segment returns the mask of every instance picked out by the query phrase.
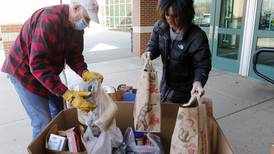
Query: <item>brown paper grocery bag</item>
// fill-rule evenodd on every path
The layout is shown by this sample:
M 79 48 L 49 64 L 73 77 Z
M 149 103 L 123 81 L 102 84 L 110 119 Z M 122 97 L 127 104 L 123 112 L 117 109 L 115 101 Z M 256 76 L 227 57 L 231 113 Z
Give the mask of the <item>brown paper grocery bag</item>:
M 141 76 L 138 83 L 136 96 L 136 100 L 134 108 L 134 125 L 135 131 L 150 132 L 160 132 L 161 113 L 160 96 L 159 88 L 158 83 L 158 78 L 157 73 L 154 69 L 150 60 L 146 60 L 144 66 Z
M 180 107 L 177 116 L 177 118 L 173 134 L 172 136 L 170 154 L 177 154 L 181 153 L 188 154 L 211 154 L 211 143 L 209 137 L 213 126 L 211 122 L 209 122 L 212 117 L 212 100 L 205 98 L 200 98 L 195 93 L 191 98 L 188 104 L 192 105 L 196 103 L 197 105 L 194 107 Z
M 186 154 L 198 154 L 198 141 L 199 143 L 198 134 L 198 107 L 180 107 L 178 111 L 176 122 L 172 137 L 170 151 L 171 154 L 177 154 L 181 153 Z
M 209 154 L 213 153 L 212 154 L 216 152 L 217 148 L 218 129 L 218 125 L 216 125 L 216 123 L 214 119 L 213 112 L 213 108 L 212 99 L 206 97 L 202 97 L 202 101 L 205 105 L 206 103 L 207 115 L 207 120 L 208 136 L 208 141 L 209 147 L 208 152 Z
M 212 111 L 212 108 L 211 109 L 210 107 L 209 102 L 202 98 L 198 97 L 197 96 L 198 102 L 198 110 L 199 108 L 198 116 L 199 120 L 198 118 L 199 125 L 198 123 L 199 131 L 198 135 L 199 141 L 198 145 L 199 149 L 199 154 L 211 154 L 210 151 L 210 135 L 209 135 L 211 127 L 210 120 L 213 118 L 209 116 Z M 211 106 L 212 107 L 212 104 Z

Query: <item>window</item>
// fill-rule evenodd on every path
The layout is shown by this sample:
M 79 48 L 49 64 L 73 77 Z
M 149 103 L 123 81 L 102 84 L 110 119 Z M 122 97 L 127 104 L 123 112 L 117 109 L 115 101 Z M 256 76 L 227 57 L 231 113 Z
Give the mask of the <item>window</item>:
M 261 30 L 265 30 L 274 31 L 274 1 L 272 0 L 263 0 L 262 7 L 260 15 L 259 28 Z
M 119 28 L 123 29 L 125 28 L 130 29 L 128 28 L 132 27 L 132 1 L 130 0 L 107 0 L 106 3 L 106 26 L 109 28 Z

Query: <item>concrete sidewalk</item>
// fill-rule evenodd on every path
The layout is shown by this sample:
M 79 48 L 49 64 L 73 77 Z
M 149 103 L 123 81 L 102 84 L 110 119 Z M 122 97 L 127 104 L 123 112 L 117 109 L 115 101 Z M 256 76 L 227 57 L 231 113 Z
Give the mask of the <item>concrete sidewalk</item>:
M 270 153 L 271 145 L 274 132 L 274 85 L 255 79 L 242 77 L 236 74 L 216 70 L 212 70 L 210 74 L 209 80 L 205 87 L 206 91 L 206 96 L 213 98 L 214 108 L 214 114 L 230 144 L 235 154 L 265 154 Z M 14 89 L 4 74 L 0 74 L 0 134 L 0 154 L 22 154 L 27 153 L 26 148 L 31 140 L 31 129 L 30 122 L 24 110 Z M 109 52 L 95 52 L 91 53 L 85 52 L 84 54 L 90 58 L 88 61 L 90 69 L 104 74 L 104 85 L 116 86 L 121 83 L 135 86 L 140 75 L 142 66 L 142 62 L 139 57 L 134 56 L 125 48 L 122 52 L 115 50 L 109 50 Z M 152 62 L 161 76 L 161 63 L 158 59 Z M 70 83 L 78 77 L 68 69 L 67 74 Z M 94 64 L 93 58 L 98 60 Z M 113 53 L 118 54 L 112 58 Z

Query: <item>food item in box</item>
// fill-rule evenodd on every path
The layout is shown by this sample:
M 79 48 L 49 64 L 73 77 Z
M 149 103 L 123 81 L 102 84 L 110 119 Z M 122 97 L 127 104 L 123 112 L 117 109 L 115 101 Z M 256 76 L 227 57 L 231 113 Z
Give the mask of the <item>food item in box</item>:
M 132 86 L 128 86 L 125 84 L 120 84 L 119 86 L 118 84 L 117 90 L 120 90 L 124 92 L 132 92 L 133 88 Z
M 53 125 L 48 134 L 46 138 L 48 138 L 47 142 L 46 143 L 46 149 L 47 149 L 52 152 L 54 151 L 71 152 L 81 152 L 85 151 L 84 145 L 81 139 L 81 137 L 84 131 L 84 127 L 80 125 L 66 130 L 59 130 L 58 126 L 57 125 Z M 58 150 L 55 149 L 57 148 L 53 148 L 50 146 L 54 145 L 50 137 L 52 136 L 57 136 L 63 138 L 61 139 L 65 139 L 64 142 L 63 147 Z
M 60 151 L 64 150 L 64 148 L 66 144 L 66 138 L 62 136 L 54 134 L 50 134 L 50 136 L 48 142 L 48 149 L 56 151 Z
M 110 86 L 104 86 L 102 87 L 104 91 L 104 92 L 108 94 L 113 93 L 117 92 L 116 91 L 116 89 L 114 87 Z
M 66 133 L 67 138 L 68 142 L 68 150 L 71 152 L 76 152 L 80 151 L 80 138 L 77 133 L 73 131 L 74 128 L 67 130 Z
M 130 92 L 126 92 L 123 94 L 123 98 L 125 98 L 122 100 L 127 101 L 135 101 L 136 95 L 136 94 Z
M 135 142 L 136 140 L 136 145 L 144 145 L 144 135 L 146 135 L 142 132 L 134 132 Z

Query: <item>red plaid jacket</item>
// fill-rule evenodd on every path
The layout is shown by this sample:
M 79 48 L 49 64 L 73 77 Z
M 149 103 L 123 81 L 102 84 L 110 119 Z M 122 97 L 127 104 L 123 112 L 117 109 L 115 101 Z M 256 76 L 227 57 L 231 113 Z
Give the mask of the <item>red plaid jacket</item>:
M 69 5 L 59 5 L 42 8 L 35 12 L 24 24 L 15 42 L 11 48 L 2 68 L 2 71 L 7 73 L 13 76 L 29 91 L 44 97 L 48 97 L 52 94 L 59 96 L 63 95 L 67 88 L 60 80 L 59 75 L 62 71 L 66 62 L 77 74 L 81 75 L 83 71 L 87 69 L 87 65 L 84 61 L 84 58 L 82 54 L 83 46 L 83 31 L 76 31 L 68 21 L 69 9 Z

